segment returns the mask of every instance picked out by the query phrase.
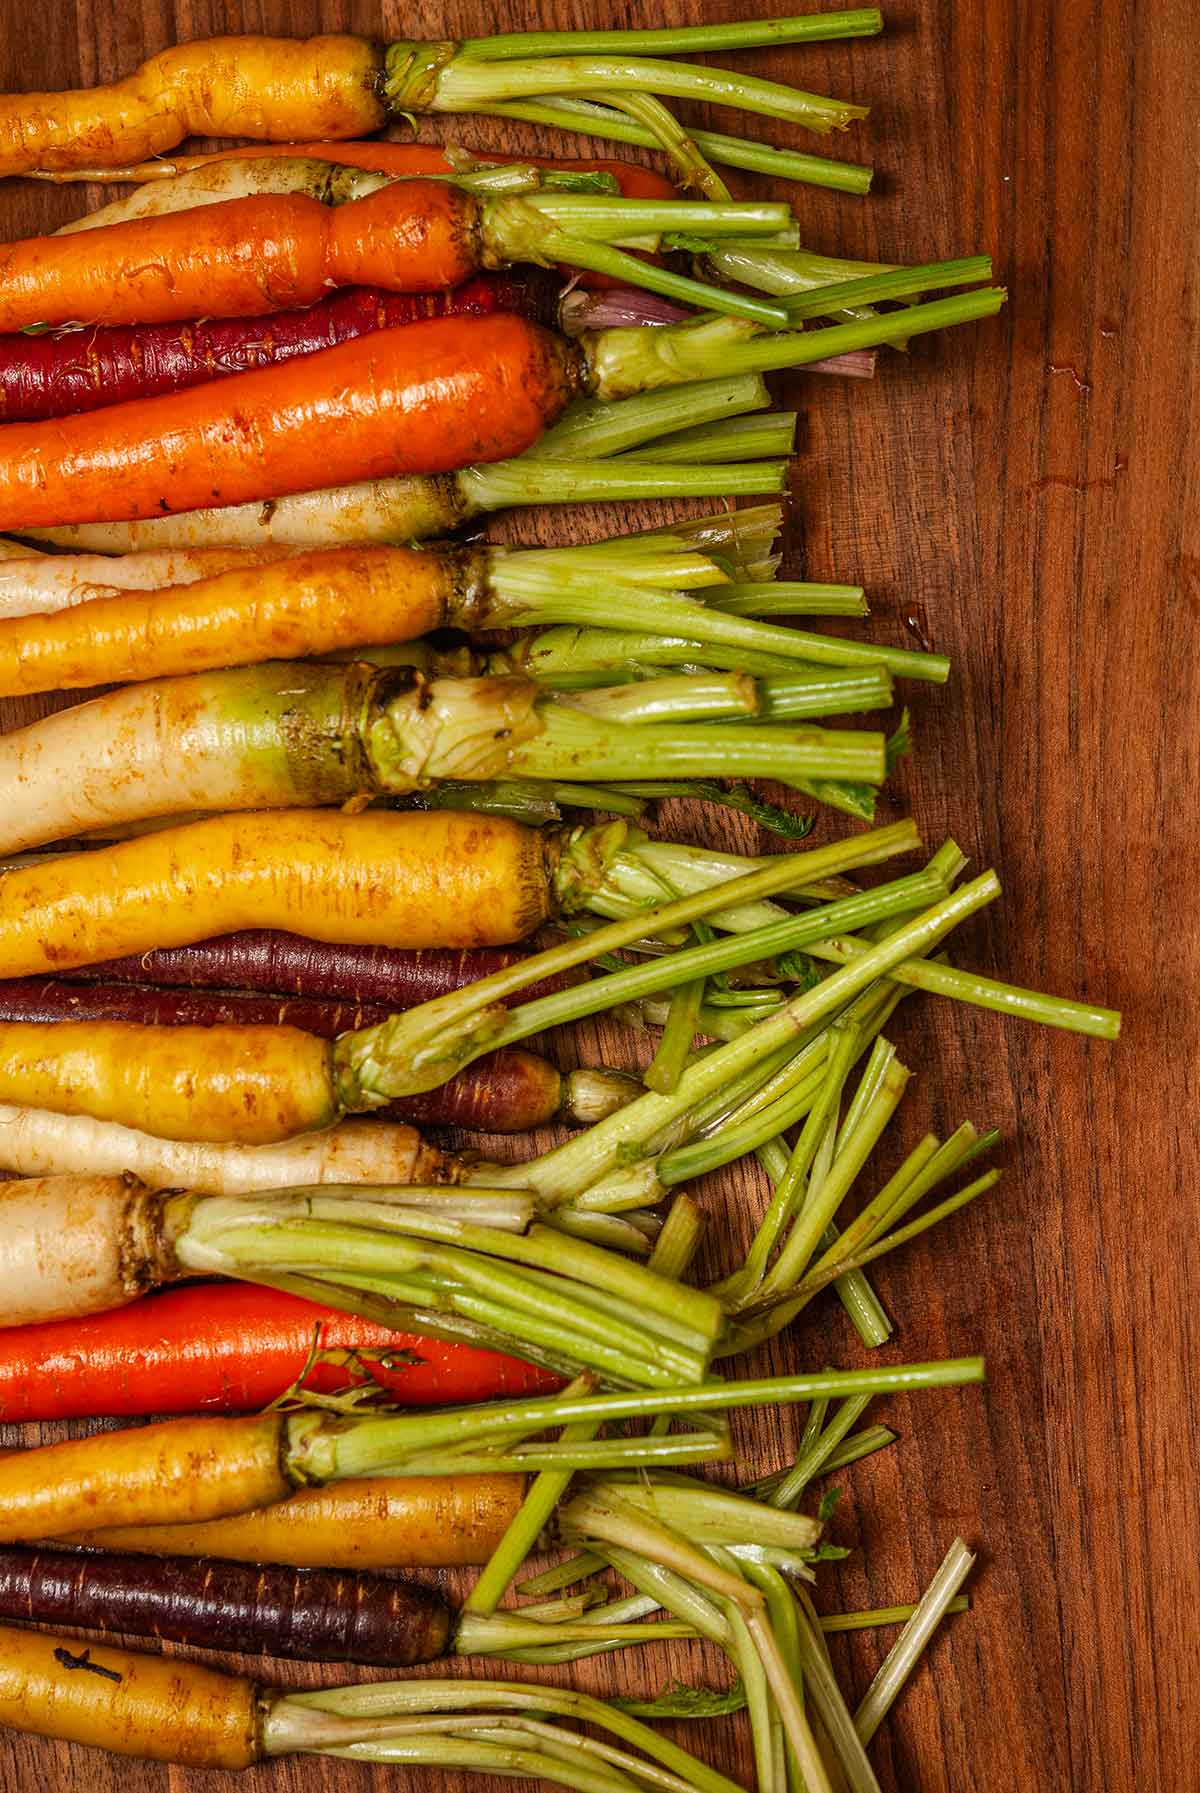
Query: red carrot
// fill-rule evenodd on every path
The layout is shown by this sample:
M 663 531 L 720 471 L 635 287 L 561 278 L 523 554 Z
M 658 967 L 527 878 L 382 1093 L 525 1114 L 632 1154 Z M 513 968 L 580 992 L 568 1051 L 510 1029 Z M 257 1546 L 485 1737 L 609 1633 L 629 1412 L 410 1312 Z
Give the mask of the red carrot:
M 524 954 L 503 948 L 432 948 L 408 950 L 384 946 L 339 945 L 283 931 L 256 929 L 222 935 L 187 946 L 167 948 L 81 967 L 70 972 L 71 979 L 186 986 L 194 988 L 247 990 L 381 1006 L 394 1013 L 460 988 L 517 962 Z M 525 986 L 522 1001 L 556 993 L 585 975 L 580 969 Z
M 288 998 L 242 992 L 185 990 L 130 984 L 107 985 L 52 979 L 0 980 L 0 1022 L 27 1021 L 42 1023 L 110 1019 L 152 1026 L 290 1026 L 324 1039 L 386 1021 L 391 1010 L 381 1007 L 308 998 Z M 462 1128 L 495 1133 L 523 1132 L 558 1120 L 590 1123 L 605 1117 L 641 1090 L 637 1081 L 618 1072 L 581 1070 L 564 1075 L 545 1059 L 521 1048 L 507 1048 L 478 1060 L 435 1089 L 397 1100 L 375 1111 L 378 1117 L 425 1126 Z
M 0 1329 L 0 1422 L 255 1410 L 273 1401 L 302 1374 L 319 1327 L 322 1350 L 375 1352 L 354 1371 L 324 1362 L 314 1367 L 304 1386 L 324 1393 L 337 1392 L 368 1376 L 406 1406 L 436 1406 L 544 1392 L 561 1384 L 543 1370 L 487 1350 L 404 1333 L 262 1286 L 230 1283 L 172 1289 L 99 1316 Z
M 125 1632 L 212 1650 L 263 1653 L 296 1660 L 349 1662 L 397 1668 L 432 1661 L 445 1654 L 451 1639 L 451 1613 L 443 1596 L 433 1588 L 394 1578 L 321 1569 L 297 1569 L 210 1559 L 158 1559 L 148 1556 L 12 1547 L 0 1551 L 0 1618 L 61 1624 L 96 1632 Z
M 454 290 L 427 294 L 395 294 L 368 288 L 352 288 L 331 295 L 308 308 L 277 313 L 263 320 L 227 319 L 194 323 L 72 328 L 37 337 L 18 335 L 0 336 L 0 422 L 33 421 L 95 410 L 116 402 L 181 390 L 327 348 L 378 329 L 396 327 L 434 316 L 483 315 L 508 310 L 550 327 L 556 323 L 561 283 L 547 271 L 530 266 L 513 273 L 481 275 Z

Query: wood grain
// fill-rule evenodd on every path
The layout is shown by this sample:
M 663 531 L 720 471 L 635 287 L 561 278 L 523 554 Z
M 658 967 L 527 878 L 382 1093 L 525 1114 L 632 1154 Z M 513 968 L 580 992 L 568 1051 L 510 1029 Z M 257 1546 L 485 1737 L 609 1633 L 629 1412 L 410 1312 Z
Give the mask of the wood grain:
M 959 1530 L 983 1553 L 972 1615 L 949 1625 L 874 1748 L 886 1789 L 1034 1788 L 1075 1793 L 1192 1786 L 1200 1747 L 1196 1439 L 1196 1143 L 1198 691 L 1197 142 L 1200 68 L 1187 9 L 1158 0 L 895 0 L 883 41 L 750 57 L 746 65 L 872 103 L 872 119 L 846 149 L 877 161 L 878 194 L 864 202 L 795 190 L 811 246 L 910 261 L 990 249 L 1013 297 L 1002 320 L 890 358 L 874 386 L 799 379 L 779 386 L 805 413 L 788 544 L 792 574 L 861 579 L 872 592 L 879 635 L 902 642 L 911 616 L 955 662 L 950 689 L 916 696 L 919 755 L 905 774 L 905 795 L 931 840 L 952 830 L 977 863 L 997 864 L 1007 897 L 972 928 L 963 951 L 986 970 L 1125 1008 L 1126 1036 L 1117 1050 L 1008 1027 L 993 1017 L 907 1004 L 893 1030 L 916 1077 L 897 1130 L 905 1141 L 966 1116 L 1002 1125 L 1011 1144 L 1001 1192 L 879 1272 L 878 1284 L 900 1326 L 889 1359 L 985 1350 L 990 1389 L 890 1405 L 901 1444 L 850 1475 L 835 1535 L 856 1553 L 822 1590 L 824 1606 L 911 1598 Z M 117 6 L 47 0 L 34 11 L 0 0 L 0 79 L 5 87 L 58 87 L 115 76 L 167 42 L 229 29 L 353 29 L 436 36 L 530 25 L 528 8 L 450 0 L 442 6 L 258 0 Z M 136 1766 L 10 1736 L 0 1741 L 0 1787 L 216 1793 L 232 1779 Z M 396 1787 L 399 1777 L 311 1760 L 254 1770 L 243 1784 L 317 1793 Z M 83 195 L 10 182 L 0 195 L 3 235 L 43 230 L 83 209 Z M 789 1364 L 858 1361 L 839 1310 L 823 1306 L 771 1358 Z M 657 1653 L 576 1671 L 585 1686 L 648 1689 L 713 1665 Z M 727 5 L 585 6 L 544 0 L 538 19 L 562 24 L 722 17 Z M 717 1260 L 728 1254 L 760 1192 L 749 1172 L 711 1188 Z M 744 1732 L 729 1722 L 687 1734 L 689 1743 L 749 1779 Z M 746 1459 L 777 1463 L 795 1432 L 792 1414 L 742 1427 Z M 861 1691 L 885 1643 L 870 1635 L 838 1646 L 846 1687 Z M 535 135 L 464 120 L 451 141 L 532 148 Z M 541 540 L 612 527 L 613 514 L 537 519 Z M 579 1053 L 616 1058 L 629 1042 L 599 1026 L 580 1030 Z

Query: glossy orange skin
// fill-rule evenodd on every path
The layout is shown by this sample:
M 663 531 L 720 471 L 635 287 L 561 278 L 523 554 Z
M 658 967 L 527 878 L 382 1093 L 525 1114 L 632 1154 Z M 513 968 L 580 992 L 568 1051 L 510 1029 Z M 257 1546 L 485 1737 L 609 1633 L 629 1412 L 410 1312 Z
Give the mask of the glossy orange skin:
M 264 194 L 108 225 L 80 235 L 34 237 L 11 243 L 0 250 L 0 331 L 11 332 L 36 324 L 147 324 L 205 317 L 251 317 L 312 304 L 332 286 L 362 284 L 398 291 L 441 291 L 461 284 L 479 269 L 477 206 L 473 197 L 447 182 L 415 179 L 392 185 L 338 209 L 303 194 Z
M 0 530 L 143 518 L 204 507 L 229 505 L 396 475 L 441 473 L 520 454 L 559 416 L 580 386 L 580 362 L 572 345 L 534 324 L 502 312 L 486 318 L 438 318 L 368 335 L 306 357 L 182 392 L 47 422 L 9 425 L 0 436 Z

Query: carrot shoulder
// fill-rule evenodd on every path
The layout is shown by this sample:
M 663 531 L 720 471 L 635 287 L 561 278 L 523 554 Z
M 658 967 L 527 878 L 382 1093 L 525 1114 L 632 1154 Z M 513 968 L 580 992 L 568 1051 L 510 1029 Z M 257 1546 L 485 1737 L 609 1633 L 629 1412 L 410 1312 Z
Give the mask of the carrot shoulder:
M 0 442 L 0 530 L 141 518 L 214 505 L 221 506 L 399 474 L 438 473 L 520 454 L 559 416 L 578 386 L 577 354 L 563 339 L 507 313 L 484 318 L 442 318 L 369 335 L 287 364 L 232 377 L 227 381 L 46 423 L 9 425 Z

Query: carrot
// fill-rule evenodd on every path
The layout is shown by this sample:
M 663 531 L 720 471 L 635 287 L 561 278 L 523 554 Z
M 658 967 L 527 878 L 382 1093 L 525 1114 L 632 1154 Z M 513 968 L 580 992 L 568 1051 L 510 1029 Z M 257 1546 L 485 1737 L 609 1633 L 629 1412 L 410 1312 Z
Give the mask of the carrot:
M 129 167 L 87 170 L 86 177 L 90 181 L 154 182 L 234 158 L 292 157 L 324 161 L 401 178 L 457 172 L 461 158 L 440 144 L 372 139 L 359 141 L 244 144 L 239 147 L 182 156 L 162 157 Z M 520 159 L 539 167 L 611 174 L 625 197 L 668 198 L 675 194 L 675 184 L 652 168 L 620 159 L 543 157 L 530 155 Z M 501 165 L 506 159 L 493 154 L 470 151 L 471 161 L 484 165 Z
M 118 1527 L 77 1535 L 69 1541 L 91 1547 L 177 1557 L 217 1557 L 244 1562 L 357 1570 L 455 1567 L 486 1562 L 521 1504 L 525 1478 L 517 1474 L 457 1474 L 444 1476 L 351 1478 L 326 1487 L 304 1487 L 283 1501 L 243 1514 L 200 1523 Z M 433 1350 L 438 1342 L 430 1340 L 422 1348 Z
M 581 852 L 562 858 L 568 839 L 501 820 L 445 812 L 344 814 L 298 809 L 252 816 L 220 817 L 9 872 L 0 882 L 0 976 L 41 975 L 149 949 L 182 945 L 245 927 L 298 928 L 311 938 L 356 945 L 479 947 L 511 944 L 526 937 L 556 909 L 555 883 L 583 861 Z
M 451 1613 L 443 1596 L 430 1587 L 375 1575 L 346 1576 L 333 1570 L 251 1566 L 211 1558 L 159 1564 L 141 1555 L 81 1554 L 60 1549 L 0 1549 L 0 1616 L 107 1633 L 117 1631 L 203 1648 L 310 1661 L 351 1662 L 383 1667 L 405 1667 L 443 1657 L 451 1639 Z
M 235 569 L 245 570 L 299 551 L 282 544 L 251 547 L 200 547 L 189 550 L 155 549 L 128 555 L 40 553 L 19 545 L 0 558 L 0 618 L 46 614 L 134 590 L 145 591 L 189 583 Z
M 30 1179 L 67 1173 L 107 1178 L 131 1174 L 155 1189 L 182 1187 L 218 1195 L 318 1184 L 425 1185 L 459 1182 L 466 1171 L 462 1161 L 424 1141 L 413 1128 L 391 1122 L 346 1121 L 323 1131 L 265 1147 L 171 1141 L 82 1115 L 72 1116 L 0 1103 L 0 1168 Z
M 524 955 L 516 949 L 499 948 L 402 950 L 381 945 L 358 947 L 321 943 L 297 934 L 251 929 L 186 946 L 158 950 L 79 968 L 71 973 L 72 978 L 224 990 L 247 990 L 381 1006 L 393 1012 L 445 994 L 519 962 Z M 552 994 L 582 979 L 586 974 L 579 968 L 543 978 L 525 988 L 525 999 Z
M 24 239 L 0 248 L 0 331 L 16 331 L 38 324 L 154 324 L 202 316 L 251 317 L 316 302 L 330 286 L 366 285 L 397 292 L 431 293 L 457 286 L 487 268 L 568 258 L 687 301 L 782 326 L 789 315 L 778 305 L 669 273 L 612 247 L 622 241 L 656 240 L 659 233 L 703 229 L 707 236 L 755 237 L 787 228 L 790 216 L 785 206 L 626 199 L 617 196 L 535 191 L 490 197 L 468 191 L 466 182 L 420 178 L 376 184 L 374 191 L 335 207 L 301 191 L 255 194 L 67 234 Z
M 0 110 L 0 174 L 126 165 L 169 150 L 190 135 L 271 140 L 370 135 L 392 117 L 422 112 L 521 111 L 522 96 L 553 101 L 567 128 L 604 132 L 629 140 L 616 109 L 587 105 L 577 120 L 571 96 L 639 93 L 713 100 L 790 121 L 820 133 L 846 129 L 868 109 L 727 71 L 654 57 L 689 50 L 725 49 L 867 34 L 881 29 L 877 9 L 849 13 L 666 30 L 531 34 L 453 43 L 400 42 L 385 44 L 343 35 L 295 41 L 257 36 L 221 37 L 162 51 L 121 82 L 85 92 L 11 95 Z M 668 144 L 686 170 L 708 172 L 695 147 L 680 155 L 677 128 L 661 125 L 656 111 L 634 140 Z M 765 146 L 718 139 L 710 154 L 750 165 L 772 165 Z
M 114 1020 L 146 1027 L 294 1028 L 323 1040 L 386 1021 L 390 1010 L 307 999 L 280 999 L 238 992 L 191 992 L 135 985 L 104 986 L 81 981 L 19 979 L 0 981 L 0 1024 L 19 1021 L 43 1024 L 71 1021 Z M 377 1111 L 384 1118 L 423 1126 L 456 1127 L 494 1133 L 520 1133 L 558 1119 L 568 1122 L 600 1120 L 641 1088 L 635 1080 L 615 1071 L 560 1072 L 545 1059 L 523 1049 L 509 1048 L 484 1058 L 435 1089 L 390 1103 Z M 0 1135 L 0 1161 L 5 1149 Z
M 304 1378 L 304 1387 L 329 1394 L 374 1381 L 402 1406 L 442 1405 L 550 1390 L 558 1380 L 533 1366 L 467 1345 L 404 1332 L 270 1288 L 231 1283 L 171 1289 L 97 1316 L 0 1329 L 0 1423 L 86 1418 L 250 1411 L 270 1404 L 302 1377 L 316 1338 L 323 1355 Z
M 0 739 L 0 784 L 13 793 L 0 826 L 0 852 L 7 853 L 144 820 L 213 811 L 354 802 L 376 796 L 405 795 L 454 779 L 475 783 L 515 777 L 554 781 L 584 778 L 594 784 L 653 777 L 770 777 L 820 796 L 820 780 L 882 784 L 888 771 L 884 733 L 830 728 L 807 722 L 727 723 L 721 713 L 744 716 L 759 707 L 755 683 L 724 680 L 692 702 L 698 680 L 662 680 L 650 696 L 618 689 L 561 701 L 521 674 L 431 679 L 418 669 L 355 662 L 278 662 L 135 684 L 40 720 Z M 890 686 L 870 699 L 876 707 L 890 702 Z M 645 717 L 621 717 L 640 702 Z M 603 712 L 608 699 L 616 728 Z
M 150 1427 L 103 1434 L 0 1456 L 0 1542 L 17 1542 L 130 1523 L 153 1524 L 211 1519 L 281 1501 L 294 1486 L 285 1468 L 286 1422 L 276 1414 L 262 1416 L 165 1420 Z
M 261 322 L 223 319 L 140 326 L 96 326 L 35 336 L 0 336 L 0 422 L 30 422 L 95 410 L 120 402 L 170 393 L 308 354 L 380 330 L 438 316 L 484 316 L 499 311 L 513 312 L 549 327 L 557 322 L 560 284 L 546 271 L 528 266 L 516 274 L 483 274 L 449 291 L 415 294 L 351 287 L 301 309 L 277 312 Z
M 75 1640 L 0 1625 L 0 1724 L 22 1731 L 103 1748 L 124 1755 L 196 1767 L 235 1770 L 247 1767 L 260 1758 L 260 1691 L 253 1681 L 172 1659 L 140 1655 L 107 1647 L 81 1650 Z
M 559 415 L 580 385 L 573 353 L 561 339 L 507 313 L 485 318 L 443 318 L 374 333 L 286 365 L 232 377 L 229 381 L 51 423 L 10 425 L 0 444 L 0 528 L 122 517 L 147 517 L 212 503 L 231 504 L 336 482 L 409 472 L 436 473 L 521 453 Z
M 476 319 L 440 318 L 370 335 L 299 359 L 296 365 L 262 369 L 184 393 L 130 402 L 46 425 L 13 424 L 0 441 L 0 531 L 62 531 L 71 525 L 162 518 L 175 513 L 261 501 L 405 474 L 431 475 L 473 468 L 484 492 L 424 487 L 409 495 L 409 533 L 430 533 L 430 517 L 511 501 L 529 482 L 508 483 L 501 499 L 487 485 L 487 466 L 529 449 L 578 393 L 609 401 L 696 381 L 801 367 L 846 353 L 995 314 L 1006 300 L 1003 289 L 982 288 L 844 324 L 758 336 L 751 321 L 730 315 L 678 326 L 605 330 L 572 343 L 506 313 Z M 635 490 L 659 495 L 674 488 L 653 463 L 631 462 Z M 730 462 L 717 489 L 729 495 L 762 490 L 761 477 L 750 487 Z M 170 225 L 171 219 L 111 228 L 114 235 Z M 564 466 L 552 460 L 537 472 L 549 485 Z M 202 219 L 255 202 L 204 208 Z M 333 214 L 338 220 L 375 202 L 372 198 Z M 871 281 L 841 287 L 846 302 Z M 45 285 L 36 269 L 30 304 Z M 49 240 L 78 255 L 79 242 Z M 710 482 L 712 469 L 684 468 Z M 721 289 L 711 288 L 713 306 L 721 310 Z M 679 489 L 705 492 L 692 478 Z M 100 256 L 95 278 L 109 279 Z

